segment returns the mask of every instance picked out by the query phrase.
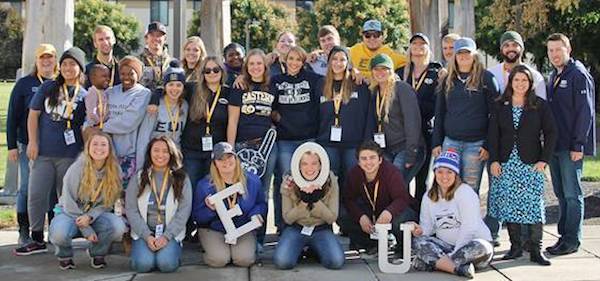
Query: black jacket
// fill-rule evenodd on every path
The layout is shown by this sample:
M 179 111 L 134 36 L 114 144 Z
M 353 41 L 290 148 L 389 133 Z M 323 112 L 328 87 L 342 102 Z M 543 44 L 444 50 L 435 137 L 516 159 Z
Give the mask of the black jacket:
M 521 161 L 527 164 L 533 164 L 539 161 L 549 163 L 551 157 L 558 137 L 552 113 L 546 102 L 542 98 L 537 98 L 537 105 L 535 109 L 526 107 L 521 116 L 519 127 L 516 131 L 513 125 L 512 104 L 510 101 L 503 98 L 499 101 L 495 102 L 492 109 L 489 127 L 488 143 L 491 162 L 507 162 L 515 142 Z

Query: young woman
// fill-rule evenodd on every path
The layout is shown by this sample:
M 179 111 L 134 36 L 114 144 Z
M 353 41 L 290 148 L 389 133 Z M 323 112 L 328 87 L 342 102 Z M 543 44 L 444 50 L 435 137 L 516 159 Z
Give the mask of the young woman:
M 18 162 L 19 180 L 16 203 L 17 219 L 19 227 L 19 234 L 18 245 L 23 246 L 31 242 L 27 204 L 28 188 L 30 169 L 29 164 L 29 160 L 26 153 L 28 140 L 27 131 L 27 118 L 29 111 L 29 105 L 32 98 L 45 80 L 49 80 L 54 78 L 58 71 L 57 57 L 55 47 L 49 44 L 40 44 L 36 50 L 35 54 L 36 58 L 32 72 L 28 75 L 18 80 L 11 93 L 7 115 L 6 128 L 8 155 L 9 161 Z M 49 206 L 50 211 L 53 206 Z
M 446 75 L 446 71 L 440 63 L 432 61 L 432 56 L 429 44 L 429 40 L 427 36 L 421 33 L 416 33 L 411 37 L 408 51 L 409 65 L 402 67 L 397 71 L 398 76 L 404 81 L 411 85 L 416 93 L 421 117 L 421 133 L 423 136 L 425 144 L 424 153 L 425 156 L 423 164 L 415 176 L 416 186 L 415 198 L 419 205 L 427 188 L 426 181 L 429 173 L 431 158 L 431 140 L 433 128 L 433 120 L 435 107 L 436 91 L 440 79 Z
M 458 153 L 462 162 L 460 175 L 461 179 L 478 192 L 485 161 L 489 158 L 486 140 L 488 131 L 489 109 L 499 93 L 499 87 L 493 75 L 485 69 L 481 61 L 481 57 L 477 52 L 475 42 L 470 38 L 464 37 L 454 42 L 454 55 L 448 66 L 448 74 L 441 86 L 441 91 L 437 96 L 436 102 L 434 131 L 432 139 L 433 157 L 437 157 L 442 150 L 453 149 Z
M 316 143 L 308 142 L 299 147 L 294 153 L 292 166 L 298 169 L 303 180 L 307 184 L 300 184 L 294 181 L 294 178 L 290 177 L 289 181 L 282 184 L 281 188 L 283 211 L 283 218 L 287 226 L 283 230 L 273 257 L 274 264 L 280 269 L 292 269 L 297 263 L 299 257 L 306 246 L 315 251 L 321 264 L 328 269 L 340 269 L 344 263 L 344 252 L 332 229 L 332 225 L 337 219 L 339 207 L 339 190 L 336 176 L 330 172 L 323 184 L 317 183 L 320 175 L 327 175 L 329 162 L 325 150 Z
M 287 173 L 290 169 L 291 156 L 298 146 L 307 141 L 313 141 L 317 136 L 319 129 L 319 104 L 323 89 L 322 77 L 303 68 L 306 61 L 306 53 L 301 47 L 295 46 L 290 48 L 284 58 L 287 68 L 286 73 L 275 76 L 271 81 L 270 90 L 275 97 L 273 119 L 277 127 L 277 170 L 282 174 Z M 274 192 L 275 222 L 276 226 L 282 226 L 281 211 L 281 196 L 280 192 Z M 276 172 L 275 186 L 280 183 Z
M 277 41 L 273 50 L 273 52 L 268 55 L 269 66 L 270 70 L 270 76 L 273 77 L 277 75 L 286 73 L 287 68 L 285 60 L 286 55 L 292 47 L 296 46 L 296 36 L 289 31 L 284 31 L 279 33 L 277 37 Z
M 92 268 L 103 268 L 106 264 L 104 256 L 108 254 L 112 242 L 121 238 L 126 228 L 123 220 L 111 212 L 114 204 L 121 195 L 122 190 L 119 164 L 114 153 L 111 139 L 106 133 L 94 132 L 87 140 L 84 151 L 78 159 L 70 166 L 65 175 L 63 185 L 63 192 L 56 209 L 57 213 L 50 226 L 49 233 L 50 240 L 56 248 L 56 255 L 59 261 L 59 267 L 64 270 L 76 268 L 73 259 L 72 239 L 80 234 L 91 243 L 89 250 Z
M 129 180 L 135 173 L 138 168 L 143 162 L 136 163 L 136 152 L 139 128 L 145 116 L 145 110 L 151 98 L 151 94 L 149 90 L 137 82 L 142 74 L 143 64 L 135 57 L 131 56 L 127 56 L 119 61 L 119 73 L 121 82 L 122 83 L 106 90 L 106 96 L 110 97 L 107 102 L 108 115 L 110 116 L 104 124 L 102 131 L 111 135 L 115 148 L 115 152 L 122 171 L 122 179 L 123 187 L 126 188 Z
M 228 209 L 238 204 L 242 214 L 233 218 L 234 224 L 239 227 L 249 222 L 253 216 L 259 216 L 260 223 L 265 223 L 267 205 L 264 194 L 261 189 L 260 179 L 254 174 L 244 171 L 232 145 L 226 142 L 222 142 L 215 145 L 213 149 L 213 160 L 211 161 L 210 174 L 199 182 L 194 194 L 193 205 L 193 217 L 198 226 L 200 241 L 205 252 L 203 259 L 210 267 L 223 267 L 232 262 L 237 266 L 248 267 L 254 263 L 256 258 L 256 236 L 253 230 L 237 238 L 236 244 L 225 244 L 225 230 L 213 204 L 209 201 L 208 197 L 236 183 L 241 183 L 245 190 L 243 195 L 235 194 L 227 198 Z
M 506 223 L 510 238 L 511 249 L 502 259 L 512 259 L 522 256 L 521 226 L 526 225 L 529 231 L 530 260 L 542 265 L 550 265 L 550 262 L 541 251 L 543 229 L 542 228 L 545 218 L 544 195 L 544 170 L 553 153 L 557 135 L 552 112 L 543 99 L 537 97 L 533 89 L 534 82 L 532 73 L 526 65 L 517 65 L 510 73 L 506 90 L 503 95 L 494 105 L 491 116 L 488 140 L 489 142 L 492 180 L 490 189 L 489 212 L 492 216 Z
M 192 36 L 187 38 L 184 44 L 183 48 L 183 52 L 184 56 L 181 60 L 185 74 L 186 81 L 196 81 L 201 77 L 200 68 L 201 63 L 207 55 L 206 49 L 204 43 L 200 37 L 196 36 Z
M 177 60 L 172 60 L 163 77 L 164 91 L 164 95 L 160 100 L 157 108 L 158 112 L 155 114 L 147 113 L 139 129 L 137 145 L 136 160 L 137 164 L 144 162 L 144 157 L 146 150 L 146 146 L 151 139 L 162 135 L 168 136 L 174 141 L 178 148 L 180 147 L 181 136 L 186 123 L 189 108 L 188 103 L 184 98 L 185 75 Z
M 33 161 L 30 173 L 28 193 L 28 214 L 31 227 L 33 242 L 14 250 L 15 255 L 28 255 L 47 251 L 43 236 L 45 216 L 48 209 L 50 193 L 54 190 L 60 196 L 63 183 L 63 178 L 68 168 L 75 160 L 82 149 L 83 143 L 81 133 L 81 127 L 85 118 L 85 108 L 84 99 L 86 92 L 82 86 L 84 79 L 85 53 L 76 46 L 64 52 L 59 61 L 60 69 L 57 79 L 43 83 L 31 100 L 27 126 L 28 136 L 27 154 L 29 159 Z M 57 198 L 52 198 L 54 204 Z
M 237 43 L 233 42 L 224 47 L 223 51 L 224 63 L 226 70 L 227 76 L 226 85 L 232 87 L 235 80 L 241 73 L 242 66 L 244 61 L 245 54 L 245 50 L 243 46 Z
M 371 115 L 373 127 L 372 134 L 375 141 L 384 149 L 386 158 L 400 170 L 408 187 L 410 182 L 424 163 L 424 142 L 421 133 L 421 117 L 417 97 L 413 88 L 405 82 L 397 79 L 393 71 L 394 64 L 391 58 L 385 54 L 380 54 L 373 57 L 370 64 L 371 74 L 371 83 L 369 87 L 373 95 L 371 109 Z
M 420 225 L 416 224 L 412 232 L 414 236 L 412 241 L 414 258 L 413 266 L 416 270 L 429 271 L 437 270 L 455 274 L 472 279 L 476 268 L 481 269 L 488 266 L 493 256 L 493 248 L 490 242 L 491 238 L 490 232 L 480 216 L 479 197 L 469 185 L 463 183 L 459 177 L 460 165 L 460 157 L 454 150 L 449 150 L 438 157 L 435 161 L 433 167 L 435 176 L 433 184 L 427 195 L 423 199 L 420 215 Z
M 322 95 L 320 99 L 320 110 L 319 114 L 320 124 L 316 140 L 319 144 L 323 145 L 328 155 L 331 165 L 331 171 L 342 180 L 349 170 L 356 165 L 356 148 L 364 141 L 370 98 L 370 94 L 366 85 L 356 86 L 352 79 L 348 53 L 344 48 L 336 46 L 329 51 L 326 75 L 324 79 Z
M 138 272 L 149 272 L 156 268 L 162 272 L 173 272 L 179 267 L 182 248 L 182 241 L 185 235 L 185 227 L 191 211 L 192 193 L 191 184 L 182 167 L 182 156 L 172 139 L 165 134 L 152 139 L 148 145 L 145 160 L 141 170 L 130 181 L 126 193 L 126 207 L 127 215 L 131 228 L 131 236 L 133 240 L 131 255 L 131 268 Z

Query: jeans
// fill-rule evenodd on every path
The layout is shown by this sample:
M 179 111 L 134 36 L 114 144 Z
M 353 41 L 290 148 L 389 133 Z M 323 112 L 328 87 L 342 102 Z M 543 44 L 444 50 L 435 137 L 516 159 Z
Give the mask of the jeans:
M 482 147 L 484 142 L 483 140 L 472 142 L 454 140 L 446 137 L 443 142 L 442 150 L 445 151 L 451 148 L 457 152 L 460 158 L 460 174 L 462 181 L 471 186 L 475 191 L 478 194 L 485 162 L 480 160 L 479 159 L 480 150 Z
M 575 161 L 570 160 L 570 151 L 559 151 L 554 153 L 550 161 L 550 169 L 554 193 L 558 199 L 559 203 L 559 211 L 558 232 L 562 241 L 570 246 L 579 246 L 581 237 L 581 228 L 583 220 L 584 208 L 584 199 L 581 186 L 581 178 L 583 171 L 583 160 Z
M 339 269 L 343 266 L 345 259 L 344 253 L 341 245 L 332 231 L 331 225 L 321 226 L 317 226 L 313 231 L 311 236 L 301 234 L 302 226 L 298 225 L 288 226 L 283 230 L 273 257 L 274 264 L 280 269 L 290 269 L 294 268 L 303 249 L 307 245 L 316 252 L 322 265 L 329 269 Z
M 29 165 L 29 160 L 26 153 L 27 145 L 17 142 L 18 150 L 18 160 L 19 182 L 17 193 L 16 203 L 16 207 L 17 213 L 27 213 L 27 202 L 28 188 L 30 168 Z
M 385 153 L 386 159 L 394 164 L 394 166 L 398 168 L 402 174 L 407 188 L 412 180 L 416 175 L 424 164 L 425 158 L 424 148 L 419 148 L 417 154 L 415 163 L 409 168 L 405 168 L 406 160 L 406 151 L 402 151 L 395 153 Z
M 112 242 L 121 239 L 126 229 L 126 227 L 122 219 L 111 213 L 105 212 L 95 219 L 95 221 L 90 225 L 98 238 L 98 242 L 90 244 L 89 252 L 91 257 L 107 255 Z M 60 213 L 54 217 L 50 225 L 49 232 L 49 239 L 55 247 L 55 255 L 59 258 L 73 258 L 72 241 L 73 238 L 82 236 L 81 232 L 75 223 L 75 218 L 64 213 Z
M 330 170 L 338 177 L 339 185 L 340 187 L 344 186 L 343 181 L 348 173 L 353 167 L 357 165 L 356 148 L 341 148 L 330 146 L 324 146 L 325 151 L 326 151 L 329 158 L 330 164 Z
M 192 185 L 192 189 L 194 190 L 199 180 L 200 180 L 209 173 L 210 169 L 211 159 L 209 158 L 186 158 L 185 155 L 183 161 L 184 165 L 183 167 L 190 179 Z
M 340 226 L 346 234 L 347 233 L 350 239 L 350 244 L 351 248 L 354 247 L 367 249 L 377 246 L 378 242 L 379 241 L 370 239 L 370 234 L 363 232 L 358 220 L 356 220 L 349 215 L 347 215 L 339 220 Z M 398 244 L 402 244 L 403 238 L 403 233 L 400 229 L 401 224 L 408 221 L 417 221 L 418 219 L 417 213 L 414 210 L 407 206 L 405 210 L 398 215 L 393 217 L 391 224 L 392 224 L 392 233 L 395 237 Z
M 141 238 L 132 242 L 131 259 L 130 264 L 132 269 L 139 273 L 149 272 L 157 268 L 160 272 L 167 273 L 176 271 L 180 265 L 180 260 L 182 249 L 181 243 L 173 239 L 169 240 L 168 244 L 164 247 L 156 252 L 154 252 L 149 249 L 145 240 Z

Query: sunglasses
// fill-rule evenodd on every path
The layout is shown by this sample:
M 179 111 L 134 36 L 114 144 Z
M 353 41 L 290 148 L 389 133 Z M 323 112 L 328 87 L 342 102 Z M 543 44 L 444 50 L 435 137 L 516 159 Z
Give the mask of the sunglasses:
M 205 74 L 216 73 L 214 74 L 219 73 L 221 72 L 221 68 L 219 67 L 215 67 L 213 68 L 205 68 L 203 72 Z
M 377 38 L 381 37 L 382 34 L 378 32 L 366 32 L 368 33 L 363 33 L 363 36 L 368 39 L 373 38 Z

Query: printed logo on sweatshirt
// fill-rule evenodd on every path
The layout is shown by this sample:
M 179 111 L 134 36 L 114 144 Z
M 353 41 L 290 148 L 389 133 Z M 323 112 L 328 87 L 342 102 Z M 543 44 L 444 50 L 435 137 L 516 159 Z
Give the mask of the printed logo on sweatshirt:
M 262 116 L 270 116 L 272 109 L 272 104 L 274 100 L 274 96 L 267 92 L 259 91 L 251 91 L 242 94 L 242 100 L 241 113 L 247 115 L 254 114 Z
M 66 111 L 66 101 L 62 100 L 57 106 L 52 107 L 49 103 L 49 98 L 46 98 L 44 102 L 44 106 L 45 112 L 49 115 L 51 120 L 57 122 L 59 122 L 63 120 L 72 120 L 73 118 L 73 114 L 70 115 L 72 116 L 67 116 Z M 77 109 L 78 105 L 78 103 L 74 103 L 73 106 L 73 112 Z
M 437 229 L 456 229 L 460 228 L 461 224 L 461 223 L 457 218 L 456 214 L 452 211 L 448 209 L 445 209 L 435 216 L 435 224 Z
M 559 86 L 561 88 L 566 88 L 568 87 L 568 83 L 567 80 L 561 80 Z
M 179 121 L 177 124 L 175 129 L 174 129 L 172 124 L 170 121 L 168 122 L 157 121 L 156 126 L 154 131 L 164 133 L 169 132 L 175 132 L 180 131 L 183 126 L 183 121 Z
M 310 86 L 308 81 L 303 81 L 299 83 L 292 83 L 284 82 L 276 84 L 276 86 L 279 91 L 283 91 L 283 94 L 279 95 L 278 102 L 281 104 L 300 104 L 310 102 Z

